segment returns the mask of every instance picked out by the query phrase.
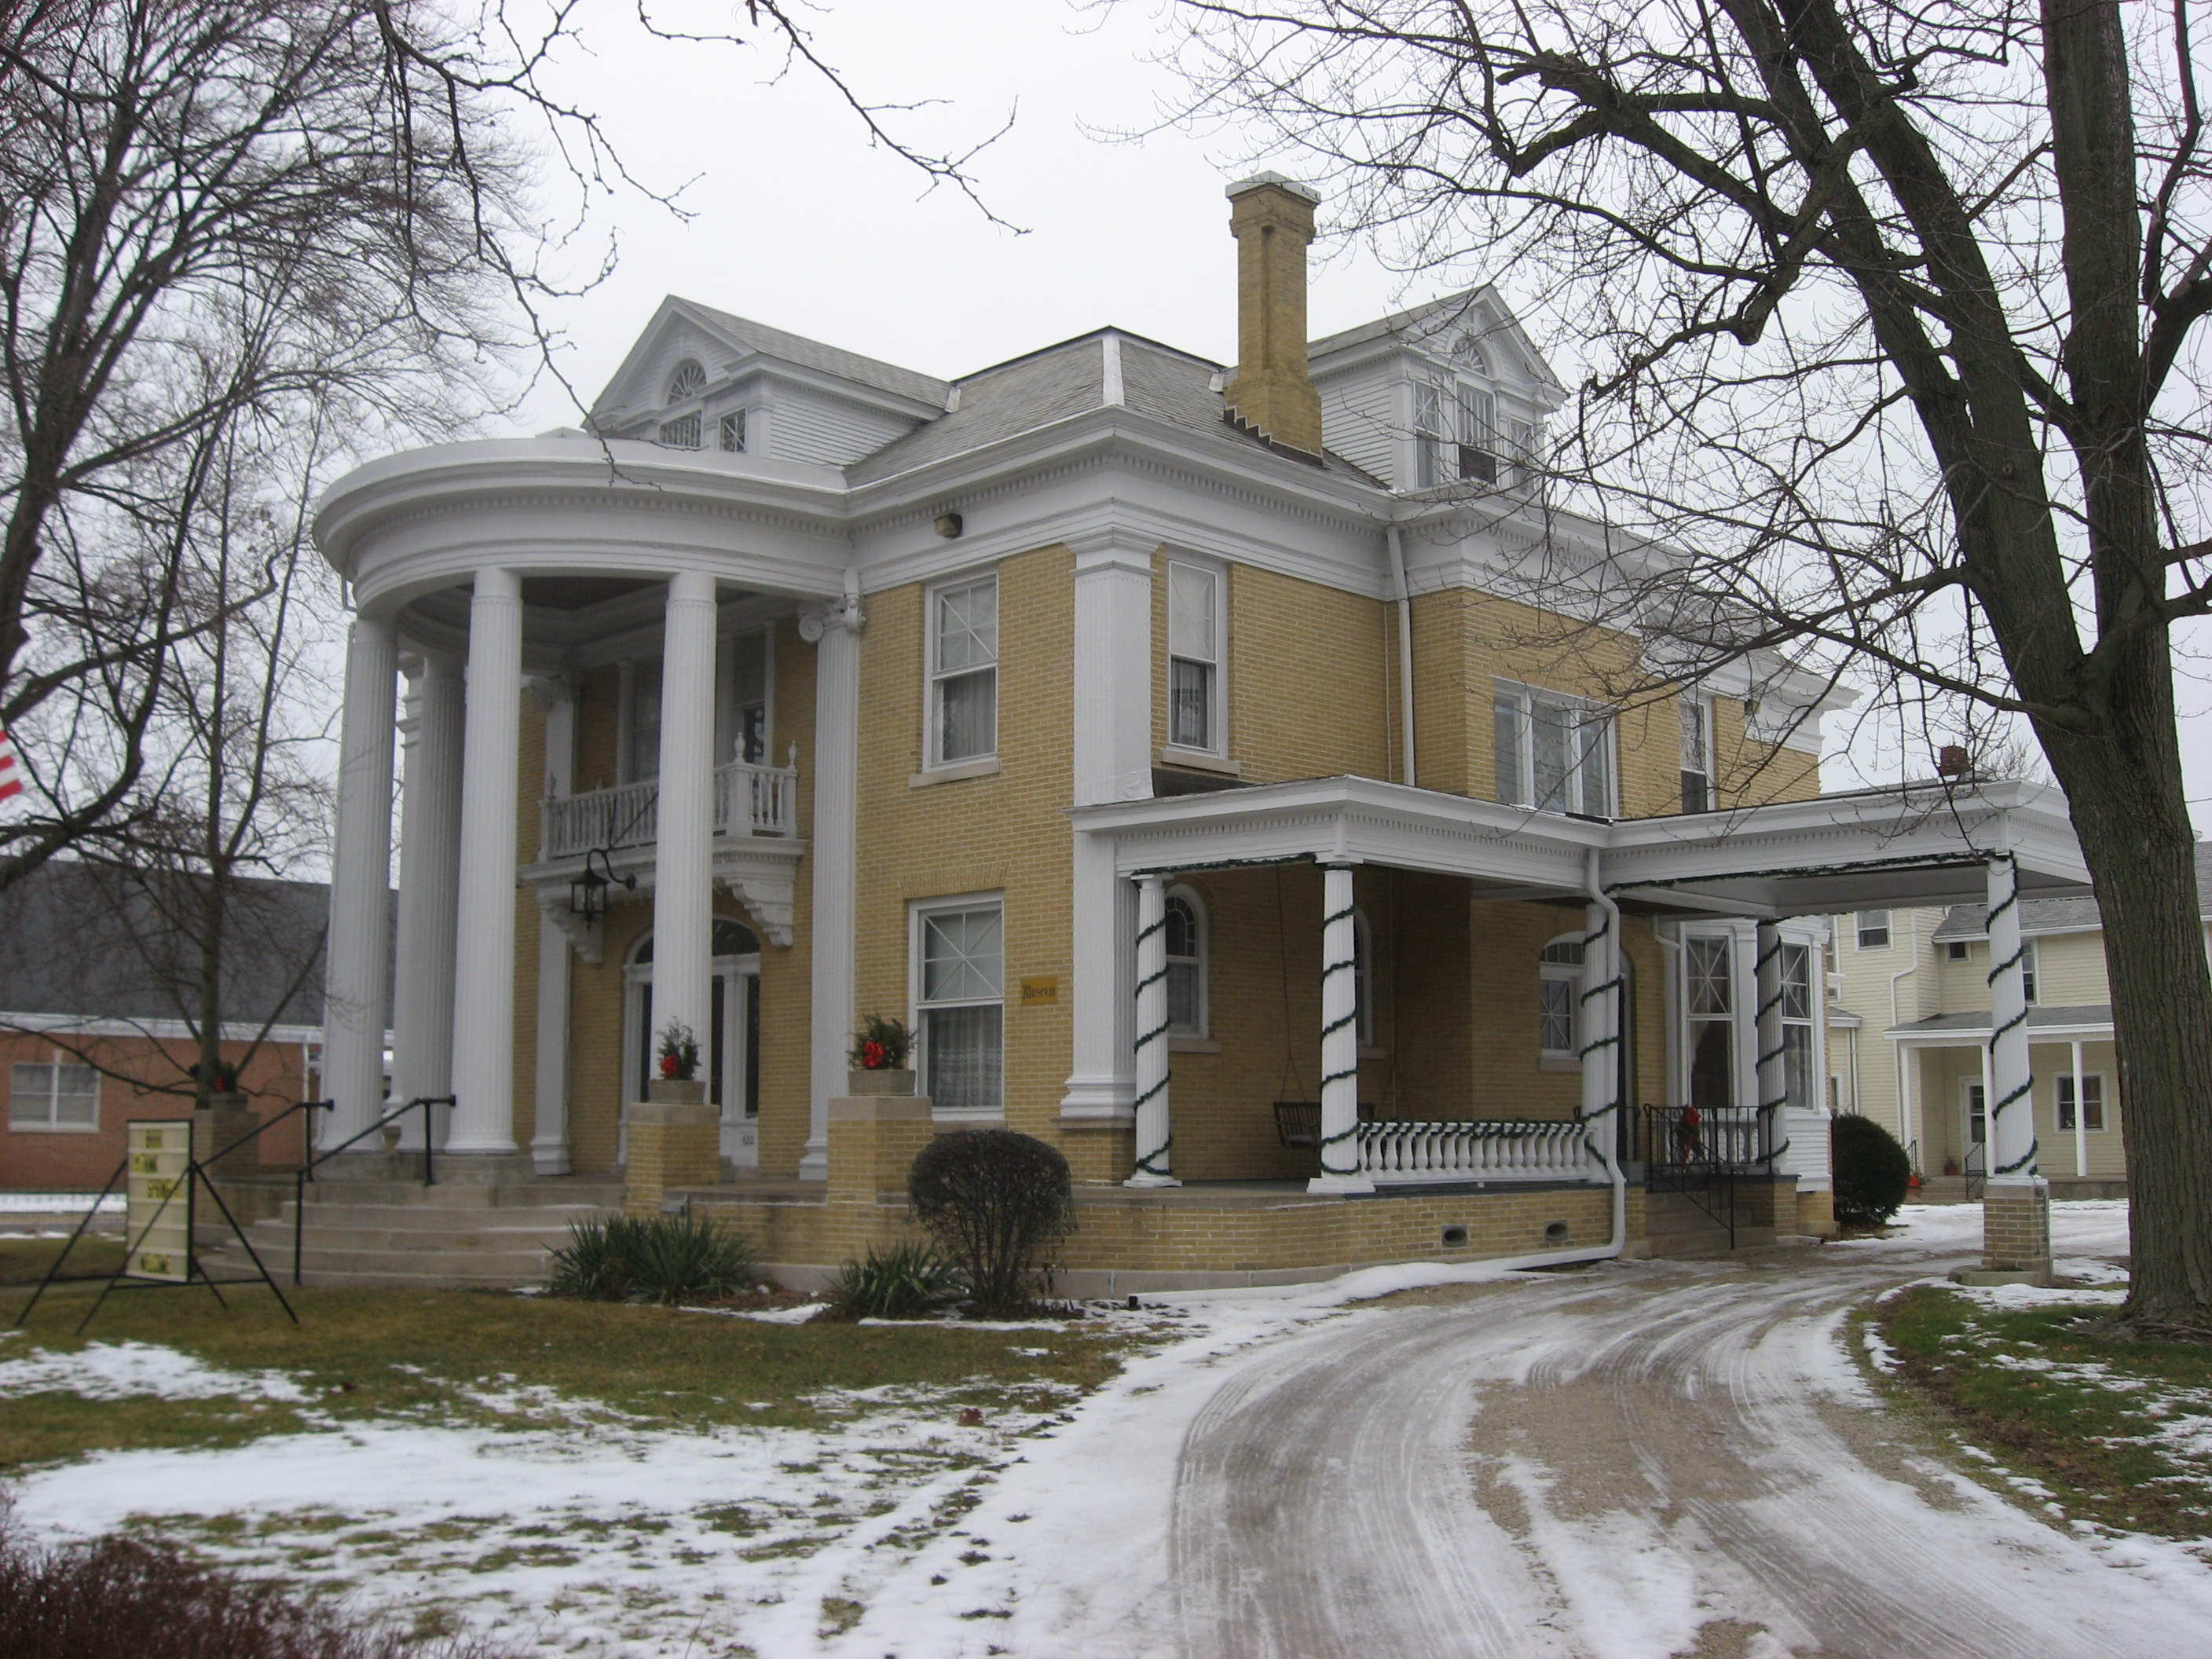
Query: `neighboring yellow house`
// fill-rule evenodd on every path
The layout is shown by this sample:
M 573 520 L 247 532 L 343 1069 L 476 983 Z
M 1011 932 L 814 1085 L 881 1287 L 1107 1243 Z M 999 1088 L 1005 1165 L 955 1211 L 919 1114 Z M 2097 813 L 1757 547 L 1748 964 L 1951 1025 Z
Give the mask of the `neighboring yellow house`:
M 1817 794 L 1824 677 L 1763 658 L 1679 684 L 1634 634 L 1582 620 L 1621 584 L 1662 582 L 1674 556 L 1548 506 L 1529 461 L 1564 392 L 1492 289 L 1308 343 L 1304 283 L 1312 194 L 1270 174 L 1231 187 L 1241 316 L 1235 368 L 1109 327 L 948 382 L 670 298 L 577 432 L 431 447 L 364 465 L 324 497 L 316 535 L 355 599 L 331 908 L 329 1145 L 374 1123 L 381 1096 L 362 988 L 384 984 L 395 729 L 404 730 L 393 1095 L 438 1097 L 439 1176 L 528 1191 L 583 1176 L 623 1183 L 634 1212 L 684 1205 L 736 1219 L 795 1279 L 903 1231 L 906 1164 L 938 1129 L 1003 1123 L 1060 1146 L 1082 1186 L 1068 1283 L 1102 1289 L 1315 1277 L 1354 1262 L 1633 1249 L 1656 1163 L 1725 1161 L 1759 1187 L 1753 1235 L 1828 1224 L 1821 947 L 1838 908 L 1900 897 L 1978 898 L 2000 866 L 2031 892 L 2074 890 L 2083 878 L 2060 802 L 2017 784 L 1966 787 L 1939 813 L 1917 791 Z M 919 1096 L 884 1096 L 847 1078 L 854 1026 L 872 1013 L 913 1025 Z M 701 1042 L 702 1101 L 653 1084 L 656 1034 L 675 1020 Z M 1642 1104 L 1698 1111 L 1651 1137 Z
M 1839 1109 L 1857 1109 L 1881 1121 L 1906 1145 L 1929 1199 L 1977 1196 L 1987 1170 L 1990 961 L 1985 905 L 1964 904 L 1942 908 L 1870 910 L 1836 918 L 1835 985 L 1829 1006 L 1830 1100 Z M 2124 1103 L 2120 1093 L 2100 915 L 2094 897 L 2027 900 L 2021 915 L 2039 1164 L 2055 1198 L 2125 1197 Z M 2212 891 L 2212 847 L 2198 848 L 2199 894 Z

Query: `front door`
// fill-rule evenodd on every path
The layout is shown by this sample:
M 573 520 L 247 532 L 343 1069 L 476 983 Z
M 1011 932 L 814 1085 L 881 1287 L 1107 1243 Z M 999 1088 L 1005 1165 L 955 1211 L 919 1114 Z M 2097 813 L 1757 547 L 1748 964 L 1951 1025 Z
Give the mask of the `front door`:
M 710 1007 L 702 1043 L 701 1075 L 707 1084 L 708 1102 L 720 1109 L 720 1155 L 738 1167 L 757 1168 L 759 1055 L 759 944 L 750 929 L 732 920 L 717 918 L 711 934 Z M 658 1032 L 653 1009 L 652 936 L 640 941 L 624 970 L 629 986 L 626 1047 L 639 1100 L 657 1073 Z

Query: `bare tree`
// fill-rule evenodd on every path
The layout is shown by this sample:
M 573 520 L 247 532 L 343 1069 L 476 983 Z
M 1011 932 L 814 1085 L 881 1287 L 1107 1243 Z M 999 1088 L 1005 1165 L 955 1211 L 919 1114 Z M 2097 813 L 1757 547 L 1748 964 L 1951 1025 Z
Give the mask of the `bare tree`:
M 2197 58 L 2201 3 L 2123 9 L 2110 0 L 1183 0 L 1189 115 L 1223 119 L 1314 164 L 1340 188 L 1346 226 L 1378 234 L 1412 269 L 1497 274 L 1588 370 L 1545 461 L 1613 546 L 1667 545 L 1662 580 L 1633 580 L 1612 609 L 1684 674 L 1759 650 L 1788 650 L 1948 708 L 1944 720 L 2026 722 L 2067 797 L 2101 907 L 2128 1118 L 2136 1320 L 2212 1328 L 2212 1003 L 2174 716 L 2175 629 L 2212 609 L 2212 548 L 2200 505 L 2209 451 L 2202 320 L 2212 308 L 2212 231 Z

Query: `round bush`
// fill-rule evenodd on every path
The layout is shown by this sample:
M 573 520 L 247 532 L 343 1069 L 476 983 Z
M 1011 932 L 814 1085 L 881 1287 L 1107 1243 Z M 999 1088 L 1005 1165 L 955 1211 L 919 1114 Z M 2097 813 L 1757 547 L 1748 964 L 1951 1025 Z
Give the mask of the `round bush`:
M 1833 1191 L 1836 1220 L 1842 1226 L 1873 1226 L 1889 1222 L 1905 1200 L 1911 1173 L 1909 1157 L 1897 1139 L 1878 1122 L 1863 1115 L 1843 1115 L 1832 1121 Z
M 953 1131 L 936 1136 L 916 1158 L 909 1173 L 908 1191 L 915 1218 L 963 1270 L 979 1311 L 1004 1312 L 1024 1308 L 1035 1291 L 1036 1257 L 1042 1248 L 1072 1225 L 1073 1196 L 1069 1166 L 1058 1150 L 1034 1138 L 1003 1129 Z

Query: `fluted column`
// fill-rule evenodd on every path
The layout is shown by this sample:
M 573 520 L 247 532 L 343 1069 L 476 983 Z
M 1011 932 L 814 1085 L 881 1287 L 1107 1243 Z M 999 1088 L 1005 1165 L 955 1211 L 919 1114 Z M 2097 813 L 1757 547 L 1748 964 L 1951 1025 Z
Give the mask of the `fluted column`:
M 702 1058 L 709 1051 L 712 797 L 715 605 L 713 578 L 702 572 L 685 571 L 671 578 L 665 612 L 653 907 L 653 1040 L 673 1024 L 682 1024 L 699 1044 Z
M 393 1097 L 395 1102 L 450 1094 L 453 1062 L 454 959 L 459 872 L 464 698 L 460 665 L 448 654 L 427 651 L 411 689 L 404 777 L 393 1024 Z M 425 1122 L 418 1112 L 402 1123 L 403 1146 L 420 1146 Z
M 1148 874 L 1138 881 L 1135 1007 L 1135 1167 L 1126 1185 L 1135 1188 L 1181 1185 L 1171 1173 L 1172 1131 L 1170 1105 L 1164 878 Z
M 857 846 L 857 764 L 861 611 L 857 592 L 849 590 L 845 599 L 806 613 L 799 623 L 801 637 L 817 644 L 811 841 L 812 867 L 811 954 L 812 1010 L 809 1136 L 798 1173 L 805 1179 L 826 1179 L 828 1171 L 828 1102 L 844 1093 L 854 1015 Z
M 557 887 L 540 896 L 535 1048 L 533 1134 L 530 1150 L 534 1172 L 544 1176 L 568 1174 L 571 1168 L 568 1128 L 568 1048 L 572 951 L 568 935 L 553 918 L 568 902 L 566 890 Z M 531 695 L 544 715 L 545 793 L 549 800 L 573 794 L 576 702 L 574 685 L 556 678 L 534 680 Z
M 459 843 L 452 1090 L 456 1097 L 447 1150 L 457 1153 L 514 1155 L 513 1079 L 519 752 L 523 611 L 517 577 L 507 569 L 489 566 L 476 571 L 471 607 Z
M 1346 866 L 1328 866 L 1323 871 L 1323 920 L 1322 945 L 1321 1148 L 1322 1173 L 1309 1182 L 1311 1192 L 1371 1193 L 1374 1182 L 1362 1170 L 1357 1139 L 1358 1092 L 1356 961 L 1357 945 L 1352 870 Z
M 397 657 L 396 631 L 390 619 L 356 616 L 349 636 L 343 715 L 325 969 L 324 1088 L 337 1107 L 323 1127 L 322 1145 L 335 1146 L 373 1123 L 381 1109 L 389 948 L 389 897 Z

